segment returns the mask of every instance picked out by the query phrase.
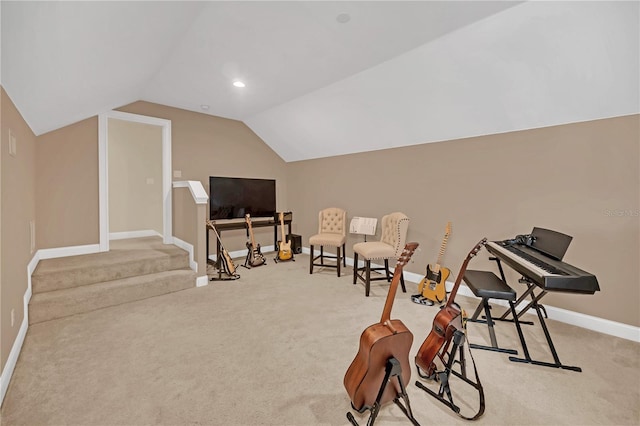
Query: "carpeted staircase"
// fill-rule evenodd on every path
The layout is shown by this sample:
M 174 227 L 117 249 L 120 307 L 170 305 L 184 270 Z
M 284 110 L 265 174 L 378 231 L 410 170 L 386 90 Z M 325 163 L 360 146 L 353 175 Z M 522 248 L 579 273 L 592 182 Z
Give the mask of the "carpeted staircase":
M 54 319 L 160 295 L 194 287 L 197 274 L 189 268 L 189 260 L 187 252 L 173 245 L 165 245 L 158 236 L 132 239 L 110 241 L 110 252 L 41 260 L 32 276 L 32 295 L 29 305 L 29 323 L 33 324 Z

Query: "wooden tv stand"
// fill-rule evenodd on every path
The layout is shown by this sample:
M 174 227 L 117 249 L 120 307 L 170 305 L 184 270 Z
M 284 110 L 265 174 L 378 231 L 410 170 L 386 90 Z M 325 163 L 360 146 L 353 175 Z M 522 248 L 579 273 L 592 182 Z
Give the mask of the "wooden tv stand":
M 252 219 L 251 224 L 253 228 L 269 227 L 273 227 L 274 233 L 274 249 L 277 250 L 278 232 L 278 226 L 280 225 L 280 221 L 273 218 L 265 218 Z M 248 232 L 247 224 L 245 220 L 239 221 L 215 221 L 214 226 L 221 236 L 223 231 L 232 230 L 247 229 Z M 216 237 L 216 260 L 215 265 L 219 270 L 219 262 L 221 249 L 219 240 Z M 206 227 L 207 230 L 206 235 L 206 257 L 208 263 L 209 261 L 209 252 L 210 254 L 209 245 L 209 228 Z M 285 219 L 284 223 L 288 228 L 288 235 L 292 233 L 292 219 Z

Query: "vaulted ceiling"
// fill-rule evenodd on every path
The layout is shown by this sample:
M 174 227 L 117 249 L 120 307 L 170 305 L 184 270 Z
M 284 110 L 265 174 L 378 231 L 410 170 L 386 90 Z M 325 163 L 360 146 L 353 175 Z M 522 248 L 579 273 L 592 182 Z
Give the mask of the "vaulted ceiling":
M 286 161 L 300 160 L 639 113 L 639 2 L 375 1 L 338 1 L 62 2 L 1 1 L 1 83 L 35 134 L 41 134 L 138 100 L 143 100 L 243 121 Z M 231 84 L 239 79 L 247 85 L 239 89 Z

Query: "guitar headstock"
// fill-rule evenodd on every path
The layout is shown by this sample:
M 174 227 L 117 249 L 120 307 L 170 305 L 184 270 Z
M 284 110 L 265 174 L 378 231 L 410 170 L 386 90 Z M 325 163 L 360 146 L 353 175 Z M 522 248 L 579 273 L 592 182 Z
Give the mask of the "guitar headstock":
M 419 245 L 419 243 L 415 242 L 410 242 L 405 244 L 405 246 L 398 260 L 398 261 L 397 265 L 402 266 L 402 267 L 406 265 Z
M 251 223 L 250 214 L 245 214 L 245 220 L 247 223 Z
M 467 257 L 469 259 L 477 255 L 477 254 L 480 250 L 487 242 L 487 238 L 485 237 L 472 249 Z

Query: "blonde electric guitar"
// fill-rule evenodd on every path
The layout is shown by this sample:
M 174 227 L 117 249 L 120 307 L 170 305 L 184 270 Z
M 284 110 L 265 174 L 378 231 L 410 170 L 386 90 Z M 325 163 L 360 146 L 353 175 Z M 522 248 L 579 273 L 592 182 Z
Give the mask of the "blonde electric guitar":
M 278 260 L 282 261 L 291 260 L 293 257 L 293 253 L 291 247 L 291 241 L 287 241 L 286 239 L 284 227 L 284 213 L 280 211 L 279 215 L 280 225 L 281 227 L 282 239 L 279 243 Z
M 449 236 L 451 232 L 451 222 L 448 222 L 446 226 L 445 236 L 442 242 L 436 263 L 433 267 L 427 264 L 426 275 L 419 284 L 418 290 L 422 295 L 425 298 L 435 303 L 442 303 L 446 298 L 446 290 L 445 285 L 446 281 L 450 275 L 450 269 L 441 266 L 442 258 L 444 254 Z

